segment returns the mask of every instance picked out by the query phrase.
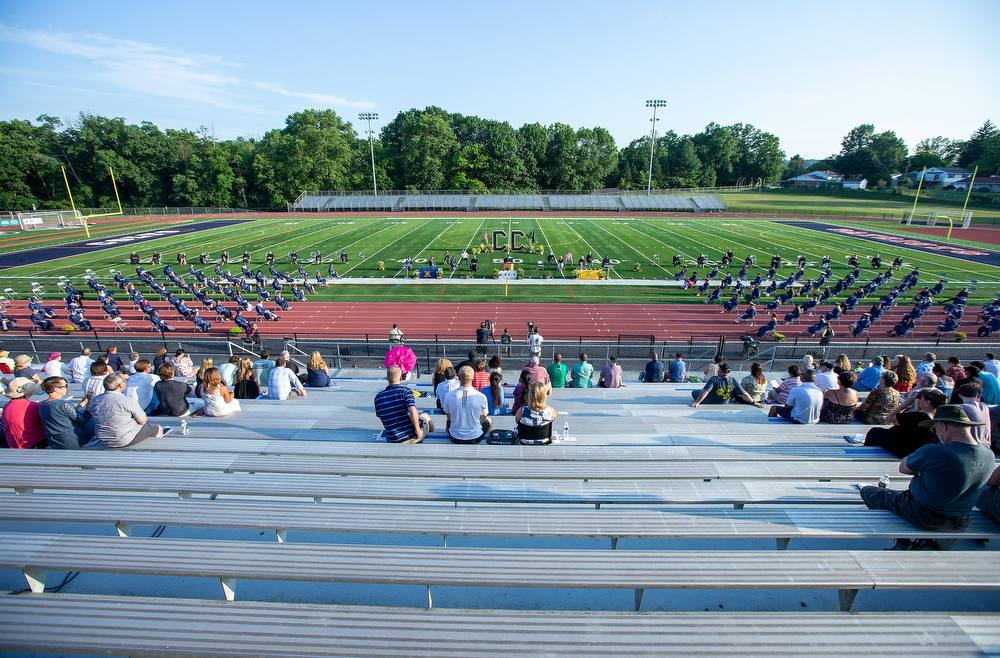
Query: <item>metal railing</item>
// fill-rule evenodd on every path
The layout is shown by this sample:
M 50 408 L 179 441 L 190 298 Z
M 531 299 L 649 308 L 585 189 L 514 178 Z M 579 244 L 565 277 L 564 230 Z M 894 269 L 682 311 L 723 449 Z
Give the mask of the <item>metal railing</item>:
M 818 361 L 844 354 L 854 363 L 864 365 L 875 356 L 906 354 L 916 361 L 927 351 L 936 353 L 940 362 L 953 355 L 964 361 L 983 359 L 986 352 L 1000 352 L 1000 343 L 993 341 L 944 342 L 937 344 L 915 341 L 834 341 L 822 347 L 816 339 L 793 340 L 777 343 L 757 343 L 758 354 L 744 355 L 743 342 L 719 337 L 693 337 L 688 340 L 627 340 L 627 336 L 614 338 L 587 336 L 547 336 L 543 344 L 542 361 L 547 365 L 560 352 L 566 365 L 573 365 L 584 352 L 598 371 L 614 355 L 629 380 L 635 380 L 654 352 L 667 362 L 680 352 L 694 374 L 718 354 L 736 371 L 747 371 L 750 363 L 759 362 L 769 371 L 782 371 L 808 354 Z M 96 355 L 114 344 L 122 355 L 136 351 L 142 358 L 152 358 L 161 347 L 171 354 L 177 349 L 184 349 L 196 362 L 205 357 L 226 360 L 233 355 L 256 358 L 261 349 L 267 348 L 275 355 L 285 349 L 297 356 L 306 357 L 316 350 L 333 367 L 343 371 L 381 369 L 387 351 L 396 345 L 385 335 L 263 335 L 260 343 L 200 335 L 170 336 L 93 332 L 79 332 L 71 336 L 13 333 L 3 335 L 3 348 L 13 356 L 24 354 L 32 355 L 35 362 L 43 362 L 51 351 L 60 351 L 69 358 L 88 346 Z M 439 358 L 446 358 L 455 363 L 466 360 L 471 352 L 486 359 L 498 354 L 506 371 L 519 371 L 529 357 L 528 346 L 522 339 L 508 345 L 494 341 L 482 346 L 473 341 L 431 337 L 422 339 L 408 336 L 405 343 L 417 355 L 420 373 L 432 373 Z

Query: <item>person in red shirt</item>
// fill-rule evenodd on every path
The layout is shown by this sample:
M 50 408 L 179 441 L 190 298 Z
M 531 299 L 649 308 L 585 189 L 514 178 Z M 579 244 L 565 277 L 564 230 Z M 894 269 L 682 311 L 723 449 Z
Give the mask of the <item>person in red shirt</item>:
M 481 392 L 485 387 L 489 386 L 490 371 L 486 367 L 486 362 L 481 359 L 475 361 L 474 374 L 472 385 L 476 390 Z
M 3 407 L 2 416 L 6 438 L 9 447 L 14 449 L 35 448 L 47 448 L 47 443 L 44 426 L 41 419 L 39 403 L 27 400 L 37 389 L 37 383 L 25 377 L 16 377 L 4 391 L 4 395 L 11 400 Z

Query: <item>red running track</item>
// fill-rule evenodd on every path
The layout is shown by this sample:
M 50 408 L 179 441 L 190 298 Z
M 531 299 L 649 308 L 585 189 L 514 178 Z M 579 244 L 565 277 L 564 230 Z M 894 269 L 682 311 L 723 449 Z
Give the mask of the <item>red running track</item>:
M 616 341 L 620 334 L 654 336 L 659 340 L 686 340 L 694 336 L 713 339 L 721 335 L 735 339 L 748 329 L 746 323 L 734 323 L 736 313 L 722 314 L 718 305 L 686 304 L 667 305 L 647 304 L 495 303 L 455 303 L 435 302 L 406 305 L 381 302 L 295 302 L 276 322 L 260 321 L 259 326 L 263 336 L 317 335 L 386 337 L 394 322 L 410 338 L 441 338 L 473 340 L 479 324 L 487 318 L 495 323 L 497 338 L 507 327 L 514 340 L 524 340 L 528 321 L 534 322 L 546 339 L 574 339 L 581 337 Z M 943 317 L 938 306 L 924 316 L 906 340 L 936 340 L 930 336 Z M 872 339 L 888 339 L 886 333 L 910 307 L 905 303 L 890 310 L 869 334 Z M 164 320 L 179 330 L 172 337 L 193 334 L 191 322 L 179 319 L 167 302 L 153 302 Z M 149 336 L 149 323 L 127 302 L 118 305 L 135 336 Z M 114 326 L 104 318 L 93 298 L 85 300 L 85 313 L 97 331 L 114 332 Z M 801 318 L 797 324 L 789 326 L 779 323 L 777 331 L 792 339 L 819 318 L 815 316 Z M 19 320 L 19 330 L 30 326 L 26 300 L 14 300 L 8 313 Z M 839 340 L 847 338 L 849 324 L 859 317 L 868 303 L 833 324 Z M 55 336 L 67 320 L 60 300 L 44 300 L 57 312 Z M 233 323 L 215 323 L 213 313 L 204 315 L 214 325 L 209 335 L 223 338 Z M 974 312 L 962 322 L 962 329 L 975 339 Z M 766 323 L 770 316 L 762 307 L 757 314 L 758 325 Z M 245 313 L 248 319 L 254 319 L 255 313 Z M 833 306 L 825 305 L 820 308 L 825 312 Z

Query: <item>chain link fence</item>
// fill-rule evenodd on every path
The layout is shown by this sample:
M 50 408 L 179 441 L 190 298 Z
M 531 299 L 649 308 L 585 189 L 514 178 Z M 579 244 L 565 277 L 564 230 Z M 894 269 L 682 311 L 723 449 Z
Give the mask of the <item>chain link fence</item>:
M 972 342 L 948 342 L 939 344 L 895 341 L 836 342 L 821 347 L 817 341 L 758 342 L 748 351 L 740 340 L 696 335 L 689 340 L 659 341 L 650 336 L 622 336 L 614 340 L 581 336 L 572 338 L 547 338 L 542 345 L 541 362 L 545 365 L 552 362 L 556 353 L 571 368 L 584 352 L 597 372 L 615 355 L 627 381 L 635 380 L 654 353 L 667 362 L 679 353 L 687 363 L 689 372 L 697 373 L 719 353 L 735 373 L 748 371 L 752 362 L 760 362 L 765 371 L 782 372 L 808 354 L 817 360 L 832 360 L 843 353 L 856 365 L 864 365 L 875 356 L 907 355 L 916 362 L 927 352 L 934 353 L 940 362 L 954 355 L 964 363 L 974 360 L 985 360 L 985 352 L 1000 353 L 1000 343 Z M 318 351 L 331 368 L 343 370 L 376 370 L 383 367 L 385 353 L 396 345 L 384 337 L 360 336 L 265 336 L 256 345 L 240 339 L 227 340 L 219 337 L 102 334 L 96 333 L 68 336 L 3 335 L 2 348 L 12 355 L 29 354 L 36 363 L 45 361 L 51 351 L 60 351 L 69 359 L 86 347 L 98 355 L 114 344 L 123 357 L 134 351 L 144 358 L 152 358 L 161 348 L 172 354 L 178 349 L 184 349 L 196 363 L 207 356 L 217 363 L 227 360 L 232 354 L 254 358 L 265 348 L 276 354 L 287 349 L 295 361 L 304 366 L 313 351 Z M 523 338 L 506 345 L 494 340 L 482 345 L 470 340 L 416 339 L 407 337 L 405 345 L 413 350 L 418 360 L 417 370 L 422 374 L 432 373 L 438 360 L 444 358 L 456 363 L 466 360 L 472 353 L 487 360 L 496 355 L 500 356 L 502 367 L 509 372 L 519 370 L 531 355 Z

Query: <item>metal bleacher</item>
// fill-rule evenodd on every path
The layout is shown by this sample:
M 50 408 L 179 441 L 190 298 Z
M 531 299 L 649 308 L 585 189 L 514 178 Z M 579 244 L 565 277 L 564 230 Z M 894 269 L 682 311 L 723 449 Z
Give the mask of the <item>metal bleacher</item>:
M 605 196 L 571 195 L 550 195 L 549 200 L 552 209 L 610 210 L 616 210 L 619 208 L 616 197 L 609 195 Z
M 480 211 L 557 210 L 705 212 L 726 210 L 727 206 L 718 196 L 708 196 L 621 194 L 461 194 L 393 192 L 381 195 L 356 195 L 326 192 L 305 193 L 291 206 L 290 210 L 326 212 L 363 211 Z
M 482 195 L 475 198 L 475 205 L 477 210 L 538 210 L 546 208 L 541 195 Z

